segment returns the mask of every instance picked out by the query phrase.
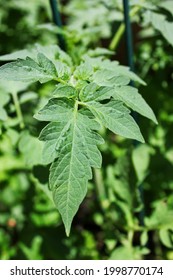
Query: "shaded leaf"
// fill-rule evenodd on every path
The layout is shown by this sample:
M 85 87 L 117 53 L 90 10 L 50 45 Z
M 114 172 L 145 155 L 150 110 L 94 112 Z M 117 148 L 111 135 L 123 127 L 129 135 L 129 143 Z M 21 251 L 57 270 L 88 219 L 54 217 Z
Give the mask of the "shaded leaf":
M 30 135 L 28 131 L 24 131 L 21 135 L 19 142 L 19 149 L 23 156 L 27 166 L 29 167 L 33 167 L 34 165 L 38 165 L 43 163 L 42 160 L 42 150 L 43 146 L 41 142 L 35 137 Z
M 173 232 L 169 232 L 171 231 L 166 229 L 161 229 L 159 232 L 159 236 L 161 241 L 165 246 L 169 248 L 173 248 Z
M 165 19 L 165 16 L 157 13 L 152 12 L 148 12 L 146 16 L 156 30 L 160 31 L 164 38 L 173 46 L 173 35 L 172 37 L 173 31 L 173 22 L 170 22 Z

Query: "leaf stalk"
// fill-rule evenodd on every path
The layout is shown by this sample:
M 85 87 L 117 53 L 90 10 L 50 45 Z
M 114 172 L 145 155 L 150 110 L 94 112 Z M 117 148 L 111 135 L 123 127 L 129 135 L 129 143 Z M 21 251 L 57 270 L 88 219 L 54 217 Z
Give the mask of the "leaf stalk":
M 25 127 L 23 116 L 21 109 L 20 104 L 17 93 L 15 92 L 13 92 L 12 95 L 13 100 L 16 112 L 17 117 L 19 121 L 20 128 L 22 129 L 26 128 Z
M 116 50 L 116 48 L 117 48 L 124 33 L 125 29 L 125 24 L 126 23 L 122 22 L 119 27 L 114 36 L 109 46 L 109 49 L 112 50 Z M 130 15 L 131 18 L 135 16 L 142 7 L 140 6 L 136 6 L 131 10 Z M 141 2 L 143 2 L 142 0 Z

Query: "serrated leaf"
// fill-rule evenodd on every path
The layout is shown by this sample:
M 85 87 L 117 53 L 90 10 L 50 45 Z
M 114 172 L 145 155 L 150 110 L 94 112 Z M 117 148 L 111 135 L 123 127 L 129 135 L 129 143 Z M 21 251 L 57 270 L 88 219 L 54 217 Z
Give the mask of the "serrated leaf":
M 77 94 L 75 88 L 71 86 L 59 84 L 57 87 L 56 85 L 56 87 L 52 94 L 53 94 L 54 97 L 64 97 L 71 98 L 76 96 Z
M 131 80 L 127 77 L 118 75 L 118 74 L 106 69 L 102 70 L 99 70 L 94 73 L 93 77 L 93 81 L 100 86 L 105 86 L 109 87 L 114 86 L 127 85 L 130 81 Z
M 58 122 L 52 122 L 47 125 L 41 132 L 39 138 L 41 141 L 45 141 L 44 147 L 43 150 L 43 160 L 45 164 L 48 164 L 54 161 L 55 157 L 56 159 L 58 155 L 58 152 L 56 148 L 58 144 L 56 143 L 59 143 L 60 144 L 63 139 L 64 135 L 68 132 L 68 124 L 69 119 L 66 119 L 66 121 Z
M 146 117 L 150 119 L 157 124 L 158 123 L 156 118 L 152 110 L 140 94 L 139 94 L 137 89 L 133 87 L 127 86 L 122 86 L 124 87 L 116 88 L 112 96 L 117 99 L 122 101 L 123 102 L 129 107 L 133 110 Z
M 130 79 L 126 77 L 122 76 L 117 76 L 110 79 L 106 81 L 104 81 L 105 76 L 103 74 L 102 81 L 101 83 L 100 80 L 100 76 L 97 81 L 96 75 L 95 76 L 95 82 L 92 82 L 85 86 L 79 96 L 80 97 L 82 101 L 87 101 L 94 100 L 99 101 L 107 99 L 109 99 L 113 96 L 115 91 L 114 88 L 114 87 L 118 87 L 128 84 L 130 81 Z M 95 73 L 100 73 L 100 71 L 99 71 Z
M 70 78 L 71 74 L 71 70 L 69 66 L 63 62 L 59 61 L 55 61 L 54 64 L 55 62 L 55 66 L 57 70 L 58 76 L 59 77 L 64 80 L 68 80 Z
M 83 63 L 81 63 L 76 69 L 74 73 L 74 76 L 78 78 L 79 79 L 84 80 L 88 80 L 90 76 L 91 76 L 93 71 L 92 67 L 89 63 L 85 62 Z
M 53 45 L 43 46 L 39 44 L 36 44 L 33 48 L 28 50 L 26 49 L 17 51 L 10 54 L 5 54 L 7 55 L 0 56 L 0 60 L 3 61 L 8 61 L 17 60 L 18 58 L 22 59 L 26 59 L 26 57 L 29 57 L 33 59 L 34 60 L 38 59 L 37 58 L 38 53 L 44 53 L 47 58 L 54 62 L 58 59 L 59 60 L 65 63 L 70 66 L 72 65 L 72 61 L 69 55 L 60 49 L 57 45 Z
M 115 90 L 113 89 L 115 88 L 107 87 L 100 87 L 94 83 L 90 83 L 89 85 L 85 87 L 80 96 L 81 100 L 84 101 L 93 101 L 91 100 L 98 101 L 102 101 L 106 99 L 110 99 L 113 95 Z
M 146 85 L 144 81 L 139 78 L 136 74 L 130 71 L 128 67 L 119 65 L 114 65 L 114 67 L 113 68 L 111 64 L 110 67 L 108 63 L 108 66 L 106 65 L 107 68 L 104 68 L 95 72 L 92 78 L 92 81 L 101 86 L 115 86 L 116 84 L 116 80 L 118 79 L 117 85 L 119 84 L 120 86 L 120 80 L 123 86 L 129 83 L 130 79 L 134 81 L 136 81 L 144 85 Z M 122 78 L 119 78 L 120 77 Z
M 89 101 L 94 99 L 95 93 L 99 87 L 97 84 L 93 83 L 90 83 L 86 85 L 81 91 L 79 95 L 80 99 L 83 101 Z
M 55 66 L 52 61 L 47 58 L 43 53 L 38 53 L 38 56 L 37 57 L 39 65 L 43 68 L 45 72 L 53 76 L 56 76 L 57 74 L 57 72 Z
M 94 83 L 91 83 L 85 87 L 80 96 L 81 100 L 84 101 L 92 101 L 90 100 L 101 101 L 106 99 L 110 99 L 112 97 L 117 100 L 120 100 L 133 110 L 150 119 L 157 124 L 158 123 L 154 114 L 152 110 L 143 98 L 138 92 L 136 88 L 129 86 L 124 85 L 130 81 L 125 78 L 121 76 L 119 77 L 112 78 L 105 83 L 106 82 L 101 82 L 102 85 L 108 85 L 106 86 L 102 86 L 98 89 L 98 85 Z
M 54 72 L 50 73 L 50 67 L 48 70 L 47 65 L 48 64 L 43 63 L 40 65 L 28 56 L 25 60 L 21 59 L 18 59 L 18 60 L 14 62 L 8 63 L 0 67 L 0 79 L 3 79 L 15 81 L 27 82 L 27 83 L 39 81 L 43 83 L 47 82 L 55 78 L 55 74 Z
M 11 61 L 19 59 L 17 58 L 26 59 L 27 55 L 29 57 L 33 57 L 31 58 L 35 57 L 36 59 L 36 56 L 32 50 L 29 50 L 25 49 L 23 50 L 15 51 L 15 52 L 8 54 L 0 56 L 0 61 Z
M 69 235 L 71 225 L 73 218 L 86 194 L 88 180 L 92 178 L 91 167 L 101 167 L 101 155 L 96 145 L 103 143 L 102 138 L 95 132 L 99 127 L 98 123 L 93 119 L 90 119 L 82 110 L 76 111 L 76 103 L 65 98 L 60 99 L 51 99 L 45 107 L 41 111 L 41 115 L 43 115 L 45 121 L 53 121 L 43 129 L 40 135 L 40 140 L 45 141 L 43 158 L 49 163 L 54 160 L 50 170 L 50 186 L 52 190 L 55 203 L 62 217 L 66 230 L 67 235 Z M 53 117 L 49 117 L 51 113 Z
M 48 102 L 39 112 L 34 115 L 35 118 L 42 121 L 64 121 L 65 118 L 67 118 L 71 117 L 71 114 L 73 110 L 74 105 L 74 101 L 73 100 L 69 100 L 65 98 L 57 99 L 59 98 L 52 98 L 54 99 L 50 99 Z
M 118 101 L 111 101 L 106 104 L 103 104 L 93 101 L 87 103 L 88 107 L 98 120 L 99 120 L 102 125 L 106 127 L 113 132 L 124 137 L 134 139 L 144 143 L 144 140 L 139 128 L 132 117 L 129 114 L 130 111 L 124 107 L 122 102 Z

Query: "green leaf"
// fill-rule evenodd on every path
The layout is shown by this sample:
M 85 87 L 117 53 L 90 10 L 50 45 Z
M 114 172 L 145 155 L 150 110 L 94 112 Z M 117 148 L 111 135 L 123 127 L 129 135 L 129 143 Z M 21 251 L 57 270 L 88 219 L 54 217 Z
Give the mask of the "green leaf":
M 18 60 L 14 62 L 8 63 L 0 67 L 0 79 L 3 79 L 15 81 L 28 82 L 28 83 L 33 82 L 40 81 L 38 82 L 44 83 L 49 81 L 55 78 L 55 68 L 53 68 L 51 61 L 50 61 L 42 54 L 43 55 L 39 54 L 38 58 L 40 65 L 28 56 L 25 60 L 21 59 L 18 59 Z
M 17 60 L 18 58 L 22 59 L 26 59 L 26 57 L 29 57 L 33 59 L 34 60 L 38 59 L 37 58 L 38 53 L 44 53 L 45 56 L 50 60 L 54 62 L 58 59 L 59 60 L 70 66 L 72 65 L 72 61 L 69 55 L 60 49 L 57 45 L 53 45 L 43 46 L 39 44 L 37 44 L 31 49 L 26 49 L 17 51 L 10 54 L 5 54 L 7 55 L 0 56 L 0 60 L 3 61 L 8 61 Z
M 24 243 L 20 242 L 19 245 L 19 247 L 28 260 L 33 260 L 31 259 L 37 260 L 41 260 L 43 259 L 42 255 L 40 251 L 41 251 L 41 247 L 43 240 L 44 239 L 40 236 L 39 235 L 35 236 L 32 240 L 31 245 L 27 247 Z
M 50 186 L 53 193 L 54 202 L 62 217 L 66 230 L 67 236 L 69 234 L 73 218 L 86 194 L 88 182 L 92 177 L 91 167 L 101 168 L 101 155 L 96 145 L 104 143 L 103 142 L 102 138 L 94 131 L 99 129 L 99 125 L 94 119 L 90 119 L 82 110 L 77 111 L 77 103 L 64 98 L 60 99 L 51 99 L 38 115 L 40 120 L 40 115 L 43 116 L 45 121 L 53 121 L 43 129 L 40 135 L 40 140 L 46 141 L 43 152 L 43 158 L 48 162 L 54 161 L 50 170 Z
M 147 231 L 143 231 L 141 234 L 140 239 L 141 246 L 146 246 L 146 245 L 148 241 L 148 232 Z
M 40 110 L 37 114 L 34 115 L 35 118 L 42 121 L 63 121 L 67 118 L 68 120 L 71 116 L 72 111 L 73 113 L 74 101 L 63 98 L 57 99 L 59 98 L 53 98 L 52 100 L 51 98 L 44 108 Z
M 3 121 L 7 120 L 7 118 L 8 116 L 6 111 L 3 107 L 9 102 L 10 98 L 9 94 L 0 91 L 0 120 Z
M 109 70 L 105 69 L 104 70 L 100 70 L 96 71 L 94 75 L 93 76 L 93 81 L 100 86 L 109 86 L 107 87 L 116 86 L 127 85 L 130 81 L 129 77 L 125 76 L 121 76 L 121 75 Z
M 35 58 L 35 55 L 32 50 L 29 50 L 25 49 L 23 50 L 15 51 L 15 52 L 8 54 L 0 56 L 0 61 L 8 61 L 17 60 L 18 58 L 25 59 L 27 58 L 25 57 L 32 57 L 33 59 L 33 55 Z
M 19 142 L 19 149 L 23 156 L 26 164 L 29 167 L 33 167 L 34 165 L 38 165 L 43 163 L 42 160 L 42 151 L 43 147 L 42 142 L 39 141 L 38 138 L 35 137 L 30 135 L 28 131 L 24 131 L 21 135 Z
M 57 74 L 55 66 L 52 61 L 47 58 L 43 53 L 38 53 L 38 56 L 37 57 L 39 65 L 43 68 L 45 72 L 53 76 L 56 76 Z
M 152 110 L 140 94 L 139 94 L 137 89 L 133 87 L 129 86 L 122 86 L 124 87 L 116 88 L 115 89 L 113 96 L 112 94 L 113 98 L 120 100 L 133 110 L 150 119 L 157 124 L 158 123 L 154 114 Z
M 90 83 L 86 85 L 81 91 L 79 95 L 80 99 L 83 101 L 88 101 L 93 100 L 96 92 L 99 87 L 97 84 L 93 83 Z
M 58 151 L 57 148 L 60 144 L 63 139 L 65 134 L 68 133 L 69 123 L 68 124 L 69 118 L 67 118 L 66 121 L 58 122 L 52 122 L 47 125 L 41 132 L 39 138 L 41 141 L 45 141 L 44 147 L 43 150 L 43 160 L 45 164 L 48 164 L 54 161 L 55 157 L 56 159 L 58 155 Z
M 160 7 L 164 9 L 165 9 L 172 14 L 173 17 L 173 4 L 172 0 L 164 0 L 164 2 L 160 3 L 159 6 Z
M 134 256 L 133 249 L 130 247 L 124 246 L 120 246 L 114 250 L 113 251 L 109 258 L 109 260 L 134 260 Z
M 165 229 L 161 229 L 159 232 L 159 236 L 161 241 L 165 246 L 169 248 L 173 248 L 173 232 L 169 230 Z
M 172 37 L 173 31 L 173 22 L 170 22 L 165 19 L 165 16 L 157 13 L 151 12 L 149 11 L 146 15 L 147 18 L 151 23 L 156 30 L 160 31 L 164 38 L 173 46 L 173 35 Z
M 21 105 L 22 104 L 38 99 L 36 98 L 38 98 L 38 94 L 35 92 L 29 91 L 24 93 L 23 93 L 20 98 L 19 100 Z
M 81 63 L 76 69 L 74 73 L 74 76 L 79 79 L 84 80 L 88 80 L 90 76 L 91 76 L 93 71 L 92 67 L 89 63 L 85 62 L 83 63 Z
M 150 229 L 160 229 L 169 230 L 167 229 L 173 230 L 173 218 L 172 220 L 173 214 L 173 210 L 168 208 L 170 207 L 164 202 L 166 201 L 163 200 L 155 202 L 155 208 L 151 216 L 150 217 L 146 217 L 145 220 L 146 226 Z
M 0 120 L 4 121 L 7 120 L 7 116 L 8 117 L 6 112 L 4 108 L 0 106 Z
M 112 83 L 110 80 L 115 77 L 125 76 L 124 77 L 124 78 L 127 84 L 129 81 L 129 79 L 140 83 L 141 84 L 146 85 L 146 83 L 134 73 L 130 71 L 130 69 L 129 68 L 125 66 L 119 65 L 115 62 L 111 62 L 109 61 L 106 63 L 105 64 L 104 61 L 100 64 L 100 70 L 96 71 L 94 75 L 92 81 L 101 86 L 111 86 L 111 84 L 115 84 L 113 80 Z
M 29 85 L 29 84 L 17 81 L 8 81 L 8 84 L 6 80 L 0 80 L 0 87 L 2 87 L 2 91 L 6 93 L 17 93 L 21 91 L 25 91 Z
M 72 74 L 71 71 L 70 67 L 66 64 L 63 62 L 59 61 L 55 61 L 54 63 L 56 67 L 58 75 L 58 77 L 64 80 L 68 80 Z
M 139 184 L 145 179 L 148 174 L 148 168 L 150 161 L 150 156 L 151 150 L 146 144 L 144 145 L 139 145 L 133 150 L 132 155 L 132 160 L 137 177 L 138 181 L 138 185 Z
M 110 257 L 108 258 L 111 260 L 140 260 L 144 257 L 141 256 L 148 254 L 150 252 L 149 249 L 144 247 L 144 248 L 137 246 L 133 246 L 132 248 L 131 244 L 128 244 L 126 240 L 127 245 L 126 243 L 124 246 L 120 246 L 118 247 L 112 252 Z
M 129 82 L 129 79 L 126 79 L 126 77 L 120 76 L 121 77 L 116 77 L 106 82 L 107 83 L 103 82 L 100 84 L 105 85 L 100 87 L 97 84 L 93 83 L 88 84 L 84 89 L 81 94 L 80 97 L 82 101 L 92 101 L 90 100 L 101 101 L 106 99 L 110 99 L 112 97 L 117 100 L 120 100 L 133 110 L 150 119 L 157 124 L 157 121 L 155 116 L 152 110 L 143 98 L 138 92 L 136 88 L 129 86 L 124 85 Z
M 124 137 L 134 139 L 139 141 L 143 143 L 144 141 L 142 135 L 138 126 L 135 122 L 134 120 L 129 114 L 130 111 L 126 108 L 124 107 L 122 102 L 113 100 L 105 104 L 101 104 L 97 102 L 93 101 L 87 103 L 86 102 L 87 106 L 99 121 L 102 125 L 106 127 L 113 132 Z
M 56 87 L 52 94 L 54 95 L 52 96 L 59 97 L 63 97 L 72 98 L 76 96 L 77 94 L 75 88 L 71 86 L 59 84 L 57 87 L 56 85 Z

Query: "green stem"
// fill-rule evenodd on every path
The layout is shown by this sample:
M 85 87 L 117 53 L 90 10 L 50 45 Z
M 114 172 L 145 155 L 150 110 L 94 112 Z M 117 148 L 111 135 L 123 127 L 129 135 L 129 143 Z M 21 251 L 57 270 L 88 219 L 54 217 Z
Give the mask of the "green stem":
M 99 198 L 100 203 L 103 210 L 105 210 L 108 206 L 108 202 L 106 194 L 104 185 L 103 180 L 103 178 L 101 170 L 99 169 L 94 168 L 93 171 L 94 169 L 94 177 L 97 190 Z
M 129 230 L 128 235 L 128 239 L 130 247 L 134 246 L 133 245 L 134 231 L 133 230 Z
M 109 46 L 110 51 L 111 50 L 115 50 L 117 47 L 125 30 L 125 26 L 124 22 L 122 22 L 119 27 L 112 40 Z M 142 7 L 140 6 L 136 6 L 131 10 L 130 15 L 131 18 L 134 17 L 137 13 Z M 143 2 L 142 0 L 141 2 Z
M 67 85 L 67 82 L 61 79 L 62 78 L 55 77 L 54 80 L 59 82 L 60 83 L 61 83 L 65 85 Z
M 76 100 L 74 108 L 74 115 L 76 116 L 78 111 L 78 107 L 79 103 L 78 100 Z
M 13 100 L 15 107 L 16 112 L 18 120 L 19 120 L 19 124 L 21 129 L 24 129 L 25 126 L 22 113 L 18 97 L 16 92 L 13 92 L 12 95 Z
M 109 46 L 110 51 L 111 50 L 115 50 L 117 48 L 118 44 L 120 41 L 123 34 L 125 30 L 125 24 L 123 23 L 122 22 L 118 29 L 113 38 Z

